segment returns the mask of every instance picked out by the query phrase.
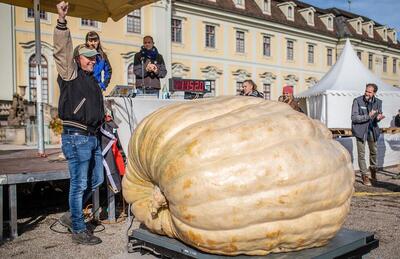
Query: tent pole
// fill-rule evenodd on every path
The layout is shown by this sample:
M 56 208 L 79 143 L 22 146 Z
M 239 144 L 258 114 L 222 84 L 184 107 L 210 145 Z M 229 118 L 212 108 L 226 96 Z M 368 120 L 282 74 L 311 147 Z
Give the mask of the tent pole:
M 328 126 L 328 105 L 327 98 L 328 100 L 327 95 L 325 92 L 324 96 L 325 100 L 325 124 L 327 128 Z
M 42 82 L 41 59 L 41 46 L 40 23 L 40 0 L 34 0 L 34 8 L 35 34 L 35 47 L 36 69 L 36 110 L 37 116 L 38 138 L 38 152 L 40 156 L 45 156 L 44 135 L 44 121 L 43 114 L 42 91 Z

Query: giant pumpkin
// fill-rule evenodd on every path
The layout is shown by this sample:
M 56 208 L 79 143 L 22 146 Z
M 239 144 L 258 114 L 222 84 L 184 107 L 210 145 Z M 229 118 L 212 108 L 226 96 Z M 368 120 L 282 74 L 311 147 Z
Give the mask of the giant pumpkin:
M 218 254 L 234 255 L 238 254 L 263 255 L 273 252 L 286 252 L 325 245 L 339 230 L 348 212 L 353 191 L 354 176 L 349 154 L 331 135 L 325 126 L 292 109 L 289 105 L 251 97 L 221 97 L 213 99 L 195 101 L 168 106 L 155 112 L 143 120 L 130 140 L 127 173 L 123 180 L 123 190 L 125 199 L 132 204 L 132 210 L 137 219 L 142 222 L 153 232 L 175 238 L 203 251 Z

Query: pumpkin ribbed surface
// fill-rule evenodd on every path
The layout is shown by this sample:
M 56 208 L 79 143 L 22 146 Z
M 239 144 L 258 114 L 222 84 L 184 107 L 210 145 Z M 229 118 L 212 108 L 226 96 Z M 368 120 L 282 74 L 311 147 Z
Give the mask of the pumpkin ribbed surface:
M 137 219 L 145 224 L 151 231 L 179 239 L 186 243 L 206 252 L 233 255 L 239 254 L 262 255 L 272 252 L 292 251 L 324 245 L 335 235 L 343 223 L 348 212 L 353 191 L 354 175 L 349 154 L 337 141 L 333 140 L 330 131 L 318 122 L 293 110 L 286 104 L 250 97 L 218 97 L 168 106 L 155 112 L 143 120 L 130 140 L 127 173 L 123 180 L 123 190 L 125 199 L 132 204 L 132 210 Z

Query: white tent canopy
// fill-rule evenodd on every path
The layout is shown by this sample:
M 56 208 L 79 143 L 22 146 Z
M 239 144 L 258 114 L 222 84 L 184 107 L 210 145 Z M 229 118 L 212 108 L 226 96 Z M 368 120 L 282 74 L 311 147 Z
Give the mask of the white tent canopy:
M 322 122 L 329 128 L 351 128 L 351 110 L 353 99 L 364 94 L 366 83 L 375 83 L 378 87 L 377 97 L 383 101 L 383 114 L 387 117 L 379 125 L 384 128 L 392 126 L 394 117 L 400 107 L 400 89 L 387 84 L 365 67 L 356 54 L 348 38 L 340 57 L 336 63 L 320 81 L 313 87 L 297 95 L 297 97 L 306 99 L 307 105 L 307 112 L 309 116 Z

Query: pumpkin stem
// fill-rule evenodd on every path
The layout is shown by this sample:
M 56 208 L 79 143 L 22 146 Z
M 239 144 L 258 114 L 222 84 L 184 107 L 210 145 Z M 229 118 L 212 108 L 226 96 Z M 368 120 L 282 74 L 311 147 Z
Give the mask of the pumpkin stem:
M 159 187 L 155 185 L 153 190 L 151 203 L 150 206 L 150 211 L 153 218 L 156 218 L 159 210 L 160 208 L 165 207 L 167 206 L 167 202 L 165 197 L 162 193 Z

